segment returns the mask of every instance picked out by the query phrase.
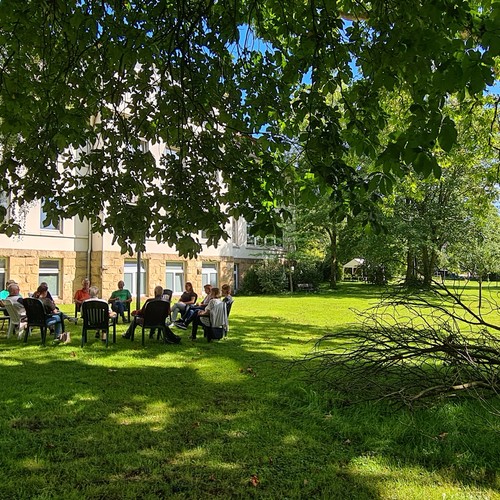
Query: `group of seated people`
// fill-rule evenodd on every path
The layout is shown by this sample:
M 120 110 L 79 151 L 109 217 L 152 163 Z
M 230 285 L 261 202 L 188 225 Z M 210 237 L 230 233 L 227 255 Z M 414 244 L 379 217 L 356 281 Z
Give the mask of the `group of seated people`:
M 192 285 L 188 282 L 186 285 L 186 290 L 179 300 L 172 309 L 172 320 L 174 325 L 179 328 L 186 330 L 190 323 L 192 326 L 190 339 L 196 339 L 198 327 L 201 325 L 209 326 L 210 323 L 208 318 L 215 309 L 218 303 L 223 302 L 227 305 L 231 305 L 233 300 L 230 294 L 230 287 L 226 284 L 222 285 L 221 289 L 213 287 L 209 284 L 204 285 L 205 296 L 203 300 L 198 304 L 193 303 L 192 301 L 186 302 L 182 300 L 185 294 L 189 294 L 192 289 Z M 181 319 L 177 320 L 177 310 L 182 311 Z M 216 317 L 215 322 L 221 323 Z
M 214 312 L 218 304 L 223 302 L 226 306 L 232 303 L 232 298 L 230 294 L 230 287 L 226 284 L 221 286 L 221 291 L 216 287 L 206 284 L 204 288 L 206 295 L 200 303 L 196 304 L 197 295 L 193 289 L 192 283 L 187 282 L 185 290 L 177 302 L 172 306 L 171 313 L 171 321 L 166 327 L 165 341 L 176 342 L 176 336 L 169 327 L 175 326 L 181 329 L 187 329 L 188 325 L 192 324 L 190 339 L 195 340 L 197 336 L 197 330 L 200 325 L 207 327 L 211 325 L 210 320 L 210 314 Z M 154 291 L 154 297 L 147 300 L 140 310 L 132 312 L 134 319 L 127 330 L 121 337 L 128 339 L 134 338 L 135 328 L 143 324 L 144 312 L 147 305 L 152 301 L 163 300 L 163 287 L 157 286 Z M 219 323 L 227 329 L 227 314 L 222 322 L 217 318 L 213 319 Z M 154 336 L 155 331 L 150 331 L 150 338 Z M 176 319 L 179 314 L 181 315 L 179 320 Z M 221 300 L 221 292 L 223 297 Z
M 232 304 L 229 285 L 225 284 L 220 289 L 209 284 L 204 285 L 205 297 L 197 304 L 197 295 L 193 289 L 192 283 L 187 282 L 184 292 L 171 309 L 171 322 L 165 326 L 166 330 L 165 340 L 178 338 L 169 327 L 173 326 L 186 330 L 191 324 L 191 332 L 190 339 L 196 339 L 199 325 L 208 327 L 210 323 L 210 314 L 214 315 L 219 304 L 224 303 L 226 308 Z M 49 291 L 47 283 L 42 282 L 32 296 L 41 300 L 44 306 L 47 317 L 47 325 L 54 334 L 54 339 L 69 342 L 69 332 L 65 332 L 65 319 L 77 324 L 77 318 L 68 316 L 60 311 L 55 304 Z M 119 281 L 117 290 L 113 292 L 107 302 L 111 305 L 110 318 L 120 318 L 126 323 L 125 312 L 129 308 L 132 298 L 130 291 L 124 288 L 124 281 Z M 22 321 L 26 321 L 26 314 L 19 286 L 15 281 L 9 280 L 6 284 L 6 290 L 0 292 L 0 307 L 4 305 L 2 301 L 7 300 L 17 308 Z M 141 309 L 132 312 L 133 320 L 122 338 L 132 338 L 136 327 L 142 325 L 146 306 L 152 301 L 163 300 L 164 291 L 162 285 L 154 288 L 154 297 L 147 300 Z M 106 301 L 98 297 L 99 289 L 94 286 L 90 286 L 90 280 L 86 277 L 82 282 L 82 288 L 75 293 L 74 298 L 77 312 L 85 301 L 94 300 Z M 215 321 L 227 329 L 227 314 L 225 319 L 215 317 Z M 95 337 L 105 341 L 107 337 L 98 330 Z M 151 331 L 150 337 L 154 336 L 155 331 Z
M 70 333 L 65 331 L 65 325 L 64 321 L 68 320 L 76 324 L 76 318 L 70 317 L 59 310 L 55 304 L 49 291 L 47 283 L 42 282 L 34 293 L 30 295 L 41 300 L 47 317 L 46 324 L 54 334 L 55 341 L 63 339 L 68 343 L 70 340 Z M 6 289 L 0 292 L 0 306 L 5 306 L 4 301 L 9 301 L 16 310 L 20 318 L 21 323 L 25 323 L 27 319 L 24 300 L 20 292 L 20 287 L 13 279 L 6 282 Z
M 121 279 L 118 283 L 118 289 L 113 292 L 108 300 L 111 305 L 112 310 L 117 317 L 121 317 L 123 322 L 128 321 L 125 317 L 125 311 L 129 308 L 132 301 L 132 296 L 129 290 L 124 288 L 125 284 Z M 91 292 L 90 280 L 86 278 L 82 280 L 82 288 L 77 291 L 74 296 L 74 300 L 77 312 L 80 311 L 82 303 L 86 300 L 93 299 L 97 297 L 92 297 Z

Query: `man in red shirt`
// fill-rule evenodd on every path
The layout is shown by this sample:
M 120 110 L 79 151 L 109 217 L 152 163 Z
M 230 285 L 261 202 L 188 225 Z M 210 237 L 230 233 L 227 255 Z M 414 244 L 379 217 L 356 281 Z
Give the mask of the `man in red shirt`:
M 76 307 L 76 312 L 79 312 L 81 308 L 81 304 L 82 304 L 84 300 L 86 300 L 90 299 L 90 291 L 89 293 L 90 285 L 90 279 L 86 278 L 82 280 L 82 288 L 76 291 L 75 295 L 74 296 L 74 300 Z

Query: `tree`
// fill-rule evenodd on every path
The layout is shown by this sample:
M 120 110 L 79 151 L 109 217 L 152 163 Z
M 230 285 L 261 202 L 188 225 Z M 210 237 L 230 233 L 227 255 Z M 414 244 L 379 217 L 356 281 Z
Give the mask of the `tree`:
M 344 258 L 349 259 L 355 256 L 363 256 L 370 269 L 379 269 L 389 276 L 402 267 L 406 269 L 405 280 L 407 285 L 423 283 L 428 287 L 438 266 L 463 271 L 469 268 L 458 265 L 457 256 L 465 264 L 464 255 L 470 255 L 480 233 L 483 244 L 490 239 L 485 228 L 489 219 L 493 220 L 496 212 L 492 204 L 498 196 L 497 174 L 498 161 L 488 133 L 495 118 L 495 108 L 477 107 L 466 113 L 461 112 L 451 101 L 444 110 L 448 115 L 452 115 L 458 131 L 456 143 L 449 152 L 434 152 L 441 174 L 439 178 L 426 177 L 416 172 L 408 172 L 404 178 L 394 180 L 393 194 L 383 197 L 379 217 L 380 225 L 386 229 L 383 233 L 364 232 L 361 224 L 355 220 L 341 237 L 341 250 L 347 246 L 351 252 Z M 460 250 L 456 256 L 451 255 Z
M 443 0 L 350 2 L 276 0 L 153 0 L 25 1 L 5 0 L 0 3 L 0 135 L 3 140 L 0 189 L 11 193 L 13 202 L 28 202 L 45 196 L 49 219 L 76 215 L 88 217 L 95 231 L 113 230 L 123 249 L 142 248 L 147 236 L 175 245 L 184 255 L 192 255 L 202 248 L 192 233 L 204 228 L 212 244 L 227 236 L 223 229 L 229 216 L 244 217 L 266 232 L 289 202 L 289 178 L 277 158 L 298 139 L 314 173 L 328 185 L 350 190 L 356 181 L 355 168 L 344 156 L 347 148 L 378 162 L 381 179 L 404 173 L 406 165 L 425 175 L 440 174 L 434 148 L 450 149 L 457 135 L 453 119 L 442 113 L 447 97 L 454 94 L 461 104 L 481 99 L 485 86 L 493 84 L 500 47 L 500 3 L 487 0 L 466 3 Z M 379 100 L 381 94 L 399 95 L 408 92 L 408 119 L 386 145 L 380 143 L 380 134 L 387 126 L 387 115 Z M 166 146 L 159 166 L 141 147 L 142 140 Z M 332 94 L 342 96 L 332 107 Z M 13 231 L 16 226 L 7 224 L 2 230 Z
M 406 281 L 408 285 L 421 277 L 425 286 L 429 286 L 436 268 L 443 262 L 444 254 L 449 246 L 466 246 L 470 241 L 467 236 L 475 228 L 483 226 L 485 220 L 491 212 L 492 203 L 497 199 L 498 195 L 495 178 L 498 167 L 498 161 L 492 154 L 487 133 L 491 120 L 492 110 L 487 108 L 477 108 L 466 114 L 461 114 L 451 103 L 446 108 L 448 113 L 453 115 L 458 133 L 456 145 L 447 153 L 435 153 L 442 176 L 437 179 L 411 175 L 403 182 L 399 182 L 393 207 L 394 221 L 391 225 L 399 236 L 407 252 Z

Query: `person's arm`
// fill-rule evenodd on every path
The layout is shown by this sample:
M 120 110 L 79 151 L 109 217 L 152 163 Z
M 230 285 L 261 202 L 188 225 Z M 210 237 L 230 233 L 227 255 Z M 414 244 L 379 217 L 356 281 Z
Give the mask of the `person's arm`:
M 191 294 L 190 297 L 189 301 L 183 302 L 187 305 L 190 305 L 195 304 L 197 297 L 197 295 L 195 294 Z
M 142 316 L 144 315 L 144 311 L 146 306 L 152 299 L 147 299 L 143 306 L 142 307 L 137 315 L 138 316 Z
M 198 315 L 201 316 L 209 316 L 211 307 L 212 307 L 212 299 L 206 306 L 204 310 L 202 310 L 198 311 Z
M 127 298 L 125 302 L 131 303 L 132 301 L 132 296 L 129 290 L 127 290 Z

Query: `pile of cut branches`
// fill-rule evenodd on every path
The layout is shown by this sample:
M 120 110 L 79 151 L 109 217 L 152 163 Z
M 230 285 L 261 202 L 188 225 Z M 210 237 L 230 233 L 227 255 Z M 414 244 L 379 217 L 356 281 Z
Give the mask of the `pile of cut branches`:
M 385 297 L 378 305 L 368 311 L 359 313 L 361 322 L 335 333 L 328 333 L 318 341 L 314 351 L 296 363 L 303 364 L 316 381 L 327 384 L 328 388 L 342 394 L 347 403 L 378 399 L 389 399 L 411 406 L 430 399 L 463 395 L 478 397 L 484 402 L 492 395 L 498 395 L 500 388 L 500 319 L 498 304 L 498 291 L 489 293 L 486 301 L 483 296 L 482 307 L 477 308 L 477 295 L 470 295 L 470 289 L 451 290 L 442 284 L 435 282 L 430 290 L 410 292 L 402 288 Z

